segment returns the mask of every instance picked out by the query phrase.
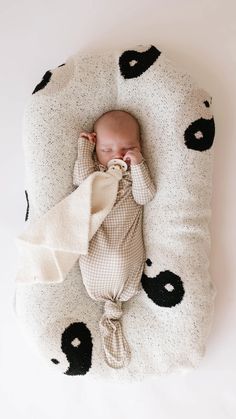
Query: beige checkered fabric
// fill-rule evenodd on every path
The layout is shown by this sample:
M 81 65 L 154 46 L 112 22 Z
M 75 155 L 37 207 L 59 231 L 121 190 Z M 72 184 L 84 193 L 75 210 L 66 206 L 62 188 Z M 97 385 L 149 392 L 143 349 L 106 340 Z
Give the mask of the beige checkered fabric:
M 122 302 L 128 300 L 141 290 L 141 277 L 143 272 L 145 260 L 145 250 L 143 240 L 142 224 L 143 218 L 143 205 L 152 200 L 156 192 L 156 188 L 152 180 L 145 159 L 139 164 L 130 166 L 119 182 L 119 187 L 116 201 L 112 209 L 90 241 L 88 254 L 79 256 L 79 261 L 83 282 L 90 297 L 99 301 L 104 301 L 104 313 L 99 324 L 106 361 L 112 368 L 120 368 L 125 366 L 130 362 L 131 354 L 128 343 L 122 332 L 121 318 L 122 314 Z M 78 140 L 78 156 L 74 167 L 73 184 L 79 186 L 84 179 L 96 170 L 104 171 L 108 169 L 98 161 L 95 150 L 95 145 L 81 136 Z

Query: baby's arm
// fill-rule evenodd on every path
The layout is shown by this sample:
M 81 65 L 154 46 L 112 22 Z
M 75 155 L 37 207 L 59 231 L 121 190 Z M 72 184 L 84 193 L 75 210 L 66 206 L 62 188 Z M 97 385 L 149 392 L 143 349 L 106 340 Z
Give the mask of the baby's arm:
M 130 166 L 131 170 L 132 180 L 132 193 L 135 201 L 140 205 L 144 205 L 153 199 L 155 195 L 156 191 L 156 187 L 150 175 L 149 169 L 144 158 L 141 163 Z
M 92 157 L 92 153 L 95 147 L 95 143 L 90 142 L 87 138 L 80 136 L 78 140 L 78 154 L 77 159 L 75 162 L 73 174 L 73 185 L 78 186 L 92 173 L 95 171 L 95 167 L 94 162 Z

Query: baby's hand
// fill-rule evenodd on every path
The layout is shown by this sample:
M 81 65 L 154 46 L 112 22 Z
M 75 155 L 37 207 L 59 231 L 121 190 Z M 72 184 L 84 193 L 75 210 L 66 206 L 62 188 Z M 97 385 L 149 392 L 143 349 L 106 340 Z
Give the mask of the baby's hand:
M 96 142 L 96 133 L 94 132 L 91 133 L 87 132 L 81 132 L 79 136 L 84 138 L 88 139 L 89 142 L 93 144 L 97 143 Z
M 136 147 L 131 150 L 128 151 L 125 155 L 123 159 L 126 162 L 127 159 L 128 163 L 131 162 L 131 165 L 135 165 L 141 163 L 143 159 L 143 157 L 140 151 L 139 151 L 138 147 Z

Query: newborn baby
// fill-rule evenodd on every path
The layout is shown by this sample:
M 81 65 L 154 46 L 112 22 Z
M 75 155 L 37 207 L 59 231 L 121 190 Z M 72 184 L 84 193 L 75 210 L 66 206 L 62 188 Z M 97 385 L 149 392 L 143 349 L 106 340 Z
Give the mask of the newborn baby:
M 96 170 L 107 172 L 107 164 L 110 160 L 115 158 L 124 160 L 128 166 L 128 170 L 124 172 L 120 181 L 116 200 L 114 206 L 90 241 L 88 254 L 79 256 L 79 263 L 84 284 L 90 297 L 99 301 L 104 301 L 104 313 L 99 324 L 107 364 L 114 368 L 120 368 L 126 366 L 130 361 L 131 355 L 128 343 L 123 334 L 120 319 L 122 315 L 122 302 L 128 300 L 141 290 L 141 279 L 146 258 L 142 232 L 143 206 L 154 198 L 156 189 L 149 172 L 146 162 L 141 153 L 140 134 L 138 121 L 128 111 L 114 110 L 105 113 L 98 118 L 93 127 L 93 133 L 81 132 L 78 141 L 78 157 L 75 163 L 74 170 L 73 184 L 78 186 L 92 173 Z

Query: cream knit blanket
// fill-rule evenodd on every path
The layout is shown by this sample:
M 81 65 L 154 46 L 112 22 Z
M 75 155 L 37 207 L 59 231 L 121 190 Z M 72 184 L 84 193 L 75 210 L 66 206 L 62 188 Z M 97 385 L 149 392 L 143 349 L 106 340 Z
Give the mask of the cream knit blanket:
M 78 258 L 80 254 L 88 254 L 89 242 L 100 226 L 112 208 L 115 202 L 118 190 L 119 181 L 122 177 L 122 171 L 116 166 L 112 166 L 105 172 L 97 171 L 88 176 L 76 190 L 53 207 L 38 220 L 29 224 L 27 229 L 20 235 L 15 240 L 18 250 L 18 267 L 16 281 L 30 283 L 41 282 L 45 283 L 60 282 L 64 280 Z

